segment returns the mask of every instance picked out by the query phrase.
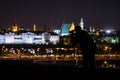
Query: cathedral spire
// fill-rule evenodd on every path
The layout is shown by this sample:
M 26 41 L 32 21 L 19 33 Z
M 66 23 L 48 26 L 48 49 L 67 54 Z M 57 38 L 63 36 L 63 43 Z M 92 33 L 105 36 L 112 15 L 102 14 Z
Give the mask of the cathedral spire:
M 37 31 L 36 23 L 35 25 L 34 23 L 33 30 L 33 31 Z
M 13 26 L 17 26 L 16 19 L 14 15 L 14 22 Z
M 16 18 L 14 16 L 14 23 L 12 27 L 12 31 L 15 32 L 19 31 L 18 30 L 18 27 L 16 23 Z

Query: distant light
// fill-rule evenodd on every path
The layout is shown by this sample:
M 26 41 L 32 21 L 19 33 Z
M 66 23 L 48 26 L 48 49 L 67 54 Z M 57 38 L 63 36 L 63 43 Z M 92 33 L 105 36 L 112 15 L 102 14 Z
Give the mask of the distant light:
M 59 34 L 60 32 L 60 30 L 54 30 L 55 33 Z
M 107 34 L 111 33 L 111 30 L 106 30 L 106 33 L 109 33 Z

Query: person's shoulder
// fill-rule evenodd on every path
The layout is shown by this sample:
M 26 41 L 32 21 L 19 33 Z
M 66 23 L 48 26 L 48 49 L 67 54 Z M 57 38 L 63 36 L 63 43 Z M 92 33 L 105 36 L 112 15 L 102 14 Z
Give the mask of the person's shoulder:
M 80 31 L 84 34 L 88 34 L 88 32 L 84 30 L 82 30 Z
M 84 30 L 80 30 L 82 31 L 87 33 L 88 32 Z

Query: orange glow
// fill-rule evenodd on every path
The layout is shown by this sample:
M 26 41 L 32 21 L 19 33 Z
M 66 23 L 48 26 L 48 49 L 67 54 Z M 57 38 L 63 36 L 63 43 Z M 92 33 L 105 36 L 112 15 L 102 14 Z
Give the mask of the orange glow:
M 33 31 L 37 31 L 36 25 L 34 23 Z
M 12 29 L 13 32 L 17 32 L 18 30 L 18 26 L 13 26 Z

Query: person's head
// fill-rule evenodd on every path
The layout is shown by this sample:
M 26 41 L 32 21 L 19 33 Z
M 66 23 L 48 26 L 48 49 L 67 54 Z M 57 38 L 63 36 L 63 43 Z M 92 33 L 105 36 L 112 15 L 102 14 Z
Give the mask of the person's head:
M 75 26 L 75 31 L 78 32 L 82 30 L 80 26 Z
M 75 26 L 75 29 L 71 31 L 68 32 L 71 34 L 76 34 L 76 32 L 80 32 L 82 30 L 80 26 Z

